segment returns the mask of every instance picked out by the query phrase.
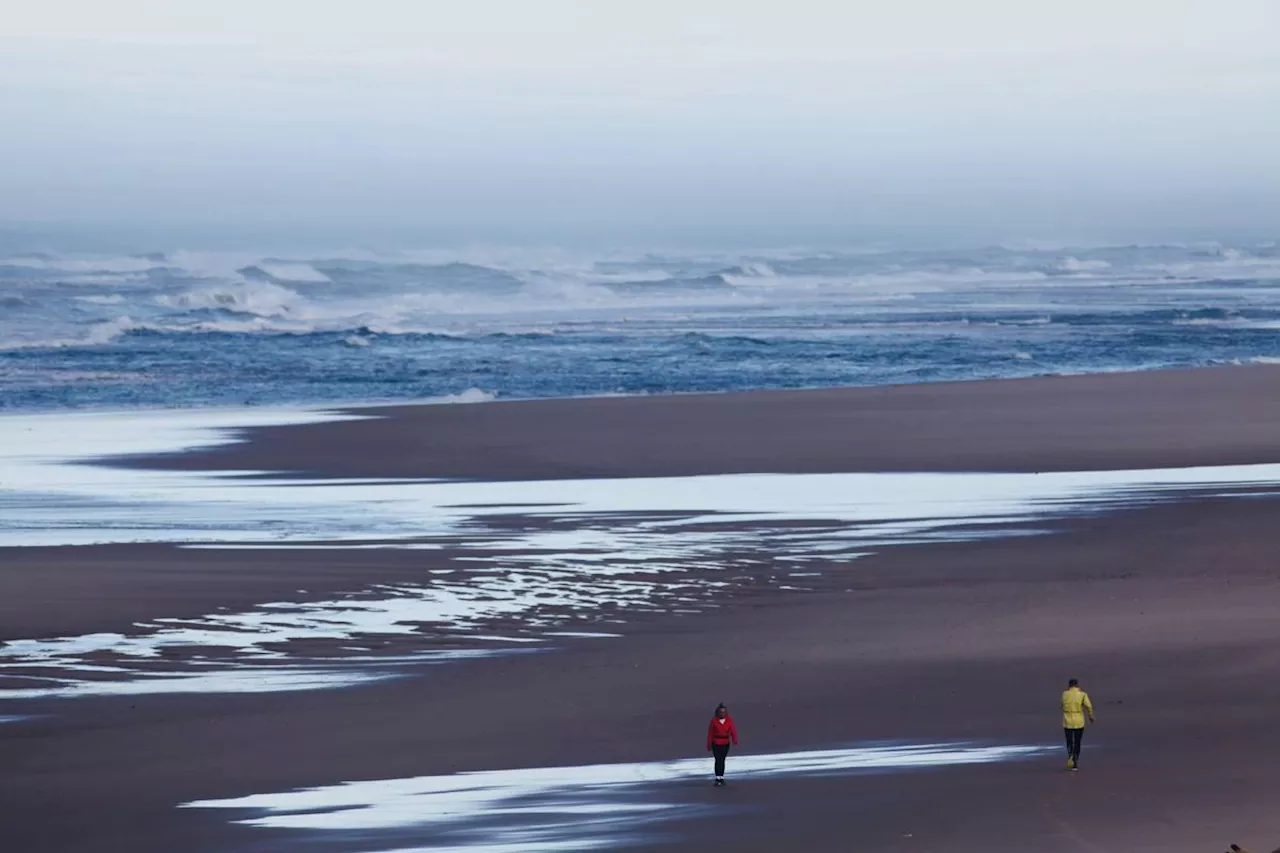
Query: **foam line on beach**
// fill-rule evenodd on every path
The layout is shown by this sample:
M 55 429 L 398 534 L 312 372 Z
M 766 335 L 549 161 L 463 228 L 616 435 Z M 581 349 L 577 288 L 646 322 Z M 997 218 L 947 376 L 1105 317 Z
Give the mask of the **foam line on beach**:
M 244 815 L 235 821 L 249 826 L 306 833 L 296 838 L 299 850 L 322 849 L 329 833 L 360 833 L 366 853 L 470 851 L 558 851 L 599 849 L 637 841 L 654 823 L 693 816 L 705 807 L 687 795 L 690 785 L 707 780 L 710 765 L 707 758 L 668 761 L 483 771 L 400 779 L 353 782 L 289 792 L 187 803 L 184 808 L 225 809 Z M 888 772 L 1026 760 L 1047 753 L 1047 747 L 942 743 L 938 744 L 883 745 L 733 757 L 731 764 L 733 782 L 871 772 Z

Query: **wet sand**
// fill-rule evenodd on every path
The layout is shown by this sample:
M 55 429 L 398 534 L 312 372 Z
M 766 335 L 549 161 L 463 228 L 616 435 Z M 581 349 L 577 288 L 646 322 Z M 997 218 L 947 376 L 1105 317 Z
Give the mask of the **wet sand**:
M 337 477 L 424 477 L 520 480 L 742 473 L 817 473 L 883 471 L 995 471 L 1024 472 L 1229 465 L 1279 461 L 1280 366 L 1260 365 L 1191 370 L 806 391 L 500 402 L 488 404 L 379 407 L 355 410 L 378 420 L 248 430 L 252 443 L 145 461 L 148 467 L 281 471 Z
M 1280 840 L 1280 812 L 1269 758 L 1280 750 L 1274 710 L 1280 706 L 1280 535 L 1274 498 L 1197 501 L 1059 523 L 1053 536 L 893 548 L 852 562 L 832 562 L 804 593 L 754 585 L 726 592 L 721 609 L 696 615 L 638 614 L 620 628 L 623 639 L 567 641 L 540 653 L 433 667 L 393 681 L 326 692 L 28 701 L 12 711 L 34 717 L 0 724 L 0 823 L 13 850 L 155 853 L 311 850 L 295 834 L 230 825 L 228 813 L 175 809 L 178 803 L 358 780 L 520 767 L 659 760 L 701 755 L 705 720 L 717 700 L 731 704 L 744 738 L 741 754 L 829 748 L 879 740 L 966 740 L 1059 744 L 1056 696 L 1068 676 L 1080 677 L 1098 704 L 1099 725 L 1086 736 L 1084 770 L 1064 774 L 1058 754 L 1024 763 L 740 782 L 721 792 L 699 781 L 663 793 L 707 810 L 659 827 L 664 849 L 974 851 L 1012 847 L 1053 853 L 1084 850 L 1216 850 L 1233 841 L 1267 850 Z M 851 421 L 883 423 L 882 431 L 830 430 L 839 441 L 782 441 L 774 396 L 620 400 L 406 409 L 386 421 L 266 430 L 247 446 L 201 455 L 201 462 L 253 468 L 275 441 L 284 467 L 335 474 L 440 476 L 446 463 L 475 476 L 571 476 L 608 463 L 606 446 L 585 447 L 579 468 L 560 468 L 572 444 L 537 414 L 567 407 L 561 426 L 594 404 L 628 411 L 636 453 L 609 464 L 613 476 L 693 464 L 687 431 L 653 432 L 639 411 L 692 406 L 713 422 L 773 424 L 755 436 L 703 447 L 697 457 L 714 471 L 805 470 L 824 452 L 829 470 L 853 470 L 874 457 L 954 470 L 1009 450 L 1005 471 L 1280 461 L 1277 371 L 1244 369 L 907 389 L 937 417 L 971 390 L 989 404 L 956 403 L 957 459 L 947 467 L 945 443 L 908 459 L 905 435 L 920 434 L 921 408 L 893 403 L 897 389 L 813 393 L 814 413 L 852 407 Z M 342 590 L 404 577 L 442 557 L 414 552 L 277 553 L 116 546 L 88 549 L 27 549 L 0 553 L 0 622 L 7 637 L 124 629 L 133 621 L 288 597 L 290 590 Z M 1029 421 L 1055 420 L 1040 407 L 1095 394 L 1093 414 L 1051 437 L 1021 436 Z M 327 850 L 411 849 L 431 842 L 411 834 L 381 846 L 375 836 L 329 840 Z M 476 460 L 476 436 L 499 434 L 502 421 L 519 455 Z M 1003 424 L 994 401 L 1021 388 L 1027 418 Z M 1164 414 L 1144 444 L 1142 425 L 1158 407 Z M 449 418 L 470 419 L 471 429 L 443 430 Z M 781 398 L 790 410 L 806 410 L 801 396 Z M 779 467 L 755 468 L 772 451 Z

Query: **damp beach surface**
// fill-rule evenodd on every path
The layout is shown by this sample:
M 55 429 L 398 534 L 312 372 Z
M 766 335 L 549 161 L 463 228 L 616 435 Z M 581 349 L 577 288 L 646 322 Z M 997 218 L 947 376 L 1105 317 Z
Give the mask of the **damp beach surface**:
M 0 699 L 173 693 L 301 691 L 354 685 L 401 674 L 409 664 L 462 660 L 573 636 L 609 637 L 599 630 L 641 612 L 694 614 L 714 606 L 749 579 L 783 592 L 814 590 L 824 573 L 805 569 L 848 564 L 890 547 L 1042 534 L 1065 519 L 1205 495 L 1256 497 L 1280 486 L 1280 463 L 1109 471 L 991 472 L 749 473 L 659 477 L 494 481 L 423 479 L 287 478 L 274 471 L 208 472 L 112 467 L 118 460 L 233 445 L 245 428 L 363 422 L 360 414 L 301 410 L 19 416 L 0 420 L 0 481 L 4 482 L 0 548 L 166 544 L 188 549 L 274 554 L 287 552 L 405 550 L 433 563 L 417 582 L 373 583 L 330 597 L 312 595 L 195 615 L 158 614 L 120 631 L 12 639 L 0 645 Z M 369 642 L 390 652 L 370 655 Z
M 189 808 L 226 810 L 254 815 L 239 822 L 248 826 L 300 831 L 300 848 L 324 849 L 328 835 L 358 832 L 392 839 L 417 832 L 439 841 L 425 850 L 542 851 L 608 849 L 650 838 L 662 825 L 712 811 L 681 796 L 695 780 L 706 780 L 705 760 L 685 759 L 676 761 L 492 771 L 344 784 L 322 788 L 185 804 Z M 747 756 L 734 761 L 734 782 L 797 777 L 827 777 L 1027 760 L 1048 753 L 1048 748 L 959 744 L 892 745 Z
M 1048 851 L 1134 839 L 1141 821 L 1183 840 L 1239 824 L 1265 831 L 1264 782 L 1247 759 L 1276 738 L 1262 723 L 1271 695 L 1277 578 L 1268 558 L 1280 462 L 1274 369 L 1247 369 L 836 392 L 350 409 L 43 415 L 0 418 L 0 716 L 14 760 L 4 783 L 4 821 L 30 849 L 185 850 L 556 850 L 655 845 L 692 850 L 725 835 L 745 851 L 797 840 L 832 851 L 855 837 L 888 850 L 919 842 L 982 850 L 1014 831 Z M 1105 724 L 1086 738 L 1086 784 L 1066 793 L 1056 766 L 1055 693 L 1069 674 L 1090 686 Z M 729 760 L 736 783 L 719 802 L 700 784 L 702 719 L 719 700 L 733 706 L 745 743 Z M 1176 772 L 1168 741 L 1182 742 L 1211 793 Z M 1173 700 L 1186 670 L 1214 688 L 1192 704 Z M 1193 797 L 1204 820 L 1161 818 Z M 57 799 L 73 802 L 85 820 L 53 821 Z M 1077 421 L 1068 433 L 1049 428 L 1065 405 Z M 715 444 L 705 425 L 734 423 Z M 1083 806 L 1063 826 L 1062 800 Z M 945 427 L 950 442 L 918 441 Z M 92 815 L 112 830 L 90 834 Z

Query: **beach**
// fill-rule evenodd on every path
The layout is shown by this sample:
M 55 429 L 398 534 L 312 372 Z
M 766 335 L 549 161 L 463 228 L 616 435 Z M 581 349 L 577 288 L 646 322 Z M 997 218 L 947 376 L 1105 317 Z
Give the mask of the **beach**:
M 0 548 L 0 641 L 79 639 L 0 661 L 0 687 L 17 692 L 48 676 L 62 684 L 134 684 L 129 689 L 31 692 L 0 705 L 0 821 L 14 850 L 122 853 L 324 851 L 646 849 L 977 851 L 1011 846 L 1039 851 L 1271 849 L 1280 839 L 1269 758 L 1280 746 L 1272 716 L 1280 695 L 1280 585 L 1271 473 L 1193 476 L 1154 488 L 1107 472 L 1264 466 L 1280 463 L 1280 368 L 1259 366 L 851 389 L 351 408 L 353 419 L 245 429 L 243 442 L 111 461 L 141 477 L 211 477 L 237 499 L 274 490 L 381 489 L 390 477 L 428 491 L 400 514 L 299 543 L 249 540 L 237 515 L 207 549 L 169 540 Z M 374 632 L 307 626 L 308 634 L 211 651 L 211 616 L 282 604 L 256 623 L 289 620 L 310 601 L 333 623 L 336 599 L 386 588 L 421 597 L 448 583 L 451 619 Z M 824 498 L 786 515 L 790 482 L 797 494 L 854 489 L 989 489 L 985 512 L 924 524 L 906 504 L 873 518 Z M 743 737 L 723 791 L 671 761 L 702 760 L 706 723 L 716 702 L 728 703 Z M 1079 773 L 1065 773 L 1058 696 L 1070 676 L 1081 679 L 1098 709 Z M 154 690 L 164 672 L 234 674 L 235 689 Z M 77 668 L 120 665 L 119 641 L 87 641 L 102 635 L 146 636 L 148 657 L 127 675 Z M 317 681 L 306 689 L 247 689 L 258 672 L 288 667 Z M 478 772 L 485 790 L 510 790 L 509 799 L 442 799 L 441 791 Z M 719 508 L 721 489 L 751 491 L 750 506 Z M 325 790 L 285 815 L 288 791 Z M 434 528 L 408 526 L 417 506 L 430 506 Z M 950 749 L 941 759 L 870 749 Z M 523 770 L 560 767 L 540 789 Z M 478 605 L 466 591 L 479 582 L 497 591 Z M 931 519 L 953 492 L 929 492 Z M 635 562 L 593 581 L 621 553 Z M 869 474 L 895 479 L 773 479 Z M 972 479 L 897 479 L 941 472 Z M 395 483 L 375 499 L 395 505 Z M 553 580 L 554 597 L 529 604 Z
M 394 414 L 382 420 L 317 424 L 298 429 L 250 431 L 252 442 L 145 462 L 151 467 L 307 472 L 336 477 L 450 477 L 498 480 L 681 476 L 756 472 L 823 473 L 850 471 L 1062 471 L 1242 464 L 1275 461 L 1275 425 L 1280 416 L 1280 373 L 1273 364 L 1253 366 L 819 390 L 514 401 L 489 405 L 358 409 L 366 415 Z

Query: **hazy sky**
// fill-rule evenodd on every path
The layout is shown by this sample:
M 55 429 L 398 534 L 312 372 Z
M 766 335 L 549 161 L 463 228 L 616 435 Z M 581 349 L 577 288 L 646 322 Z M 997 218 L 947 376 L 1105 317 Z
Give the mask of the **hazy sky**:
M 268 235 L 350 243 L 377 238 L 421 245 L 462 242 L 850 244 L 889 239 L 923 242 L 1032 238 L 1155 239 L 1280 236 L 1280 0 L 1081 0 L 1053 3 L 1030 0 L 828 0 L 341 0 L 46 0 L 9 5 L 0 22 L 0 223 L 129 228 L 190 245 Z

